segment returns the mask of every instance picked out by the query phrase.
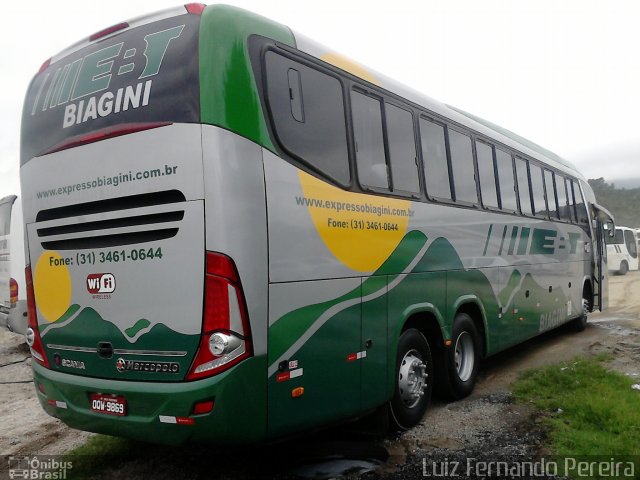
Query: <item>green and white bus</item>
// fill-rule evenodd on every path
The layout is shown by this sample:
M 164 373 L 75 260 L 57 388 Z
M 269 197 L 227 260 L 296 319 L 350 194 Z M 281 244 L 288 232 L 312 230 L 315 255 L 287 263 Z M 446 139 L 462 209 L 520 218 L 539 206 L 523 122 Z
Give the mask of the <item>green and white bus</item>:
M 26 236 L 30 344 L 37 395 L 45 411 L 74 428 L 156 442 L 204 441 L 231 444 L 265 441 L 387 409 L 396 427 L 409 428 L 422 418 L 435 387 L 454 400 L 472 392 L 481 359 L 570 321 L 584 329 L 587 311 L 605 308 L 607 297 L 603 227 L 610 215 L 598 205 L 584 177 L 565 160 L 503 129 L 417 93 L 352 62 L 273 21 L 229 6 L 191 4 L 116 25 L 89 37 L 48 60 L 30 83 L 22 117 L 21 178 Z

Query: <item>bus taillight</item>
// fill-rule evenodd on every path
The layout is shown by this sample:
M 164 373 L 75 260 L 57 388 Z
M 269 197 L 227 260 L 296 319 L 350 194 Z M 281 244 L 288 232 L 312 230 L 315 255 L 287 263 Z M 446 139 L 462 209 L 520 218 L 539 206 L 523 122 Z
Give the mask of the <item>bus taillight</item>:
M 28 328 L 26 334 L 26 341 L 30 348 L 31 353 L 33 357 L 38 363 L 46 368 L 50 368 L 50 365 L 47 359 L 39 332 L 38 327 L 36 306 L 31 268 L 29 264 L 25 269 L 25 273 L 27 296 Z
M 12 306 L 15 306 L 18 300 L 18 285 L 17 281 L 13 278 L 11 278 L 10 281 L 10 302 Z
M 205 280 L 203 326 L 201 339 L 197 354 L 186 380 L 193 380 L 215 375 L 225 370 L 252 355 L 252 348 L 251 337 L 243 290 L 240 281 L 236 268 L 232 260 L 225 255 L 213 252 L 207 252 L 206 257 L 207 268 Z

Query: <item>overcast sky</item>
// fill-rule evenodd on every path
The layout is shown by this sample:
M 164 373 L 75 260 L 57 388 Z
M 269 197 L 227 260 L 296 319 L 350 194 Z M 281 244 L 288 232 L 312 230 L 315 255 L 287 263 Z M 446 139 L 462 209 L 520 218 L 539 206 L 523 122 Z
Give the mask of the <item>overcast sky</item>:
M 325 0 L 318 2 L 275 0 L 231 0 L 226 2 L 265 15 L 421 92 L 492 121 L 526 137 L 574 162 L 588 178 L 603 176 L 609 180 L 640 177 L 640 139 L 635 114 L 640 111 L 640 1 L 539 0 L 463 0 L 371 2 Z M 67 0 L 49 1 L 9 2 L 3 5 L 4 24 L 0 34 L 3 50 L 0 60 L 1 87 L 0 106 L 0 196 L 18 192 L 19 130 L 22 102 L 30 79 L 45 60 L 80 39 L 106 27 L 137 16 L 180 4 L 171 0 L 113 0 L 98 2 Z

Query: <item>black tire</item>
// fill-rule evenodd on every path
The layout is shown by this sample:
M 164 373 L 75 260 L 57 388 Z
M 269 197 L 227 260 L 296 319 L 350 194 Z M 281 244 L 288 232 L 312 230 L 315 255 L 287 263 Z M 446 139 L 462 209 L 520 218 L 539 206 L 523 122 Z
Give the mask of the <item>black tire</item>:
M 591 300 L 588 294 L 584 292 L 582 300 L 582 306 L 583 312 L 581 316 L 573 320 L 571 324 L 574 330 L 578 332 L 582 332 L 586 329 L 588 321 L 588 314 L 591 310 Z
M 459 313 L 454 320 L 452 332 L 452 345 L 443 352 L 444 358 L 440 390 L 447 399 L 454 400 L 459 400 L 471 394 L 477 381 L 482 345 L 482 340 L 474 323 L 470 316 L 465 313 Z M 472 345 L 473 351 L 469 351 Z
M 629 269 L 628 263 L 626 261 L 622 261 L 619 269 L 618 274 L 622 276 L 626 275 Z
M 430 403 L 433 389 L 433 365 L 431 351 L 428 341 L 421 332 L 416 329 L 411 328 L 403 332 L 399 339 L 396 360 L 394 395 L 390 403 L 390 426 L 395 430 L 406 430 L 418 424 L 422 419 Z M 405 371 L 407 367 L 406 361 L 414 362 L 417 357 L 424 365 L 424 372 L 427 376 L 423 379 L 424 383 L 423 394 L 415 400 L 415 404 L 410 405 L 411 401 L 407 399 L 409 392 L 402 389 L 400 376 L 404 367 Z

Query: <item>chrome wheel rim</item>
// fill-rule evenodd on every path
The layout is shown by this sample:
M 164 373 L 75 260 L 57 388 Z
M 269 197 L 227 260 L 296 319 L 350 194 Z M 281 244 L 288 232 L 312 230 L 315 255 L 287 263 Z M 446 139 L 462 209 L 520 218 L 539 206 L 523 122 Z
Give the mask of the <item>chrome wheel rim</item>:
M 412 408 L 416 406 L 424 395 L 427 385 L 428 373 L 425 371 L 427 366 L 422 359 L 421 353 L 414 349 L 406 353 L 401 361 L 398 376 L 398 384 L 402 401 L 407 408 Z
M 465 382 L 471 378 L 475 364 L 475 349 L 473 339 L 470 333 L 464 330 L 458 337 L 456 341 L 454 355 L 454 359 L 457 373 L 461 381 Z

